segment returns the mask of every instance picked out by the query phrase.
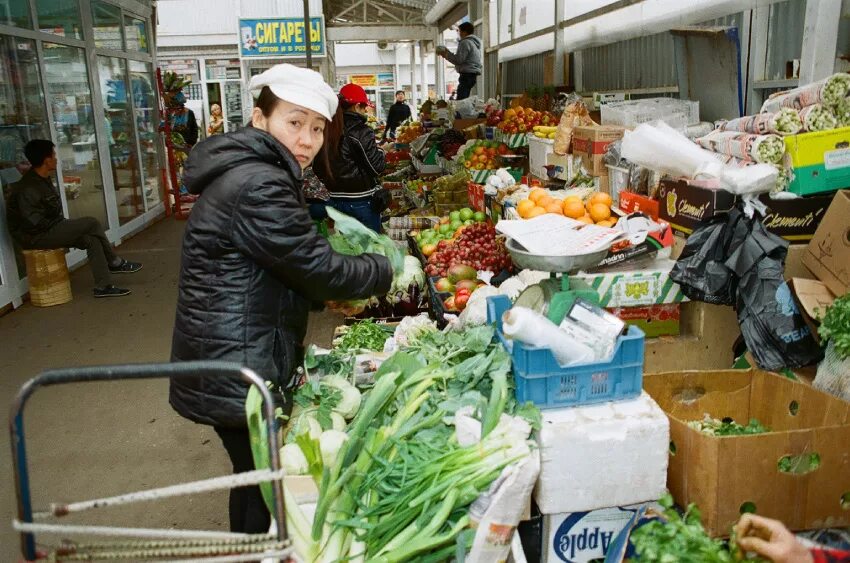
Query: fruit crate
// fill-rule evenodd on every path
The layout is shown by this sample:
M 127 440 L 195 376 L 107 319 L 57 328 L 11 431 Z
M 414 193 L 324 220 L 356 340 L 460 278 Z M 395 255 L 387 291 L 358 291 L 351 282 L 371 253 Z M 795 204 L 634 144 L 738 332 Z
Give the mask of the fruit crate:
M 497 336 L 511 353 L 516 389 L 516 399 L 520 402 L 532 401 L 540 409 L 571 407 L 604 402 L 631 399 L 640 395 L 642 387 L 645 337 L 643 331 L 631 325 L 627 333 L 619 338 L 610 360 L 561 367 L 549 349 L 531 347 L 515 341 L 509 343 L 502 333 L 502 314 L 511 307 L 511 301 L 505 295 L 487 298 L 488 323 L 496 325 Z
M 520 148 L 528 146 L 528 139 L 525 133 L 507 134 L 496 128 L 495 135 L 495 140 L 505 143 L 509 148 Z

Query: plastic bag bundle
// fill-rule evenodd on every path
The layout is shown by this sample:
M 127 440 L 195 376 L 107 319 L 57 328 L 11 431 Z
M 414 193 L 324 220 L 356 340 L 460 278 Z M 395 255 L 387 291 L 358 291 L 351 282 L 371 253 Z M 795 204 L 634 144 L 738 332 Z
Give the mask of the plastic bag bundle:
M 799 110 L 817 104 L 835 105 L 850 94 L 850 74 L 844 73 L 837 73 L 825 79 L 789 91 L 773 94 L 764 103 L 761 109 L 761 113 L 776 113 L 782 108 L 791 108 Z
M 622 146 L 622 156 L 633 163 L 678 177 L 695 178 L 699 177 L 719 179 L 722 187 L 730 192 L 741 195 L 768 192 L 775 187 L 778 174 L 776 168 L 770 165 L 759 164 L 740 169 L 726 166 L 717 160 L 711 152 L 702 148 L 677 131 L 663 123 L 641 125 L 633 131 L 625 133 Z
M 579 96 L 572 94 L 567 100 L 567 104 L 562 114 L 555 136 L 553 149 L 556 154 L 564 155 L 569 153 L 572 139 L 572 134 L 574 129 L 579 126 L 591 126 L 598 125 L 589 117 L 589 109 Z
M 802 121 L 804 130 L 810 132 L 822 131 L 836 128 L 838 125 L 838 121 L 832 111 L 828 108 L 820 104 L 815 104 L 802 109 L 800 112 L 800 117 Z
M 784 141 L 778 135 L 759 135 L 734 131 L 726 131 L 716 130 L 706 136 L 696 139 L 696 143 L 707 150 L 732 156 L 740 159 L 763 163 L 775 164 L 781 162 L 785 151 Z
M 826 348 L 824 358 L 818 366 L 816 376 L 813 383 L 814 387 L 825 392 L 829 393 L 846 401 L 850 401 L 850 356 L 841 359 L 833 341 L 830 341 Z
M 777 178 L 776 183 L 771 193 L 781 192 L 786 190 L 791 180 L 789 170 L 782 164 L 774 164 L 777 172 Z M 728 166 L 736 168 L 744 168 L 756 164 L 752 161 L 740 159 L 733 156 L 719 153 L 712 153 L 717 160 Z
M 734 131 L 760 135 L 772 134 L 779 135 L 793 135 L 799 133 L 803 127 L 802 121 L 797 110 L 790 108 L 783 108 L 775 113 L 762 113 L 755 115 L 743 117 L 727 121 L 718 121 L 716 130 L 723 131 Z

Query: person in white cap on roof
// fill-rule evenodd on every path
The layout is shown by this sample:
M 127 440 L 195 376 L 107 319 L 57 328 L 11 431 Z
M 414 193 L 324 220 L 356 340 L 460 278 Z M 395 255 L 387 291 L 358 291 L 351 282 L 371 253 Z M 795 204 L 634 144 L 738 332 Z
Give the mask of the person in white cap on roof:
M 184 181 L 190 192 L 200 194 L 186 226 L 183 244 L 171 361 L 222 360 L 235 362 L 251 369 L 280 388 L 291 391 L 296 370 L 302 364 L 307 318 L 312 302 L 362 299 L 388 292 L 394 274 L 387 258 L 378 255 L 346 256 L 338 254 L 317 232 L 302 195 L 302 172 L 317 158 L 325 158 L 323 147 L 329 121 L 337 109 L 337 96 L 318 73 L 283 63 L 251 79 L 250 88 L 255 100 L 250 126 L 205 140 L 194 148 L 185 166 Z M 171 380 L 169 402 L 178 413 L 195 422 L 214 426 L 229 454 L 235 473 L 254 470 L 244 407 L 248 387 L 241 380 L 225 377 L 199 380 Z M 267 532 L 271 520 L 258 486 L 231 489 L 229 507 L 230 527 L 233 532 L 256 533 Z

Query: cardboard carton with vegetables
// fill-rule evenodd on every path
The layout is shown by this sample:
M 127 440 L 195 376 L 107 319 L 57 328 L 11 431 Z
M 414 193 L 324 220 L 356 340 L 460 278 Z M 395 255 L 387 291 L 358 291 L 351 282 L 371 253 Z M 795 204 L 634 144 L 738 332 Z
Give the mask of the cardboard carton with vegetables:
M 743 511 L 754 511 L 764 516 L 781 520 L 792 530 L 849 526 L 848 494 L 850 490 L 850 458 L 846 454 L 850 438 L 850 404 L 799 382 L 792 381 L 780 375 L 756 370 L 730 370 L 726 371 L 691 371 L 645 375 L 644 388 L 664 410 L 670 421 L 670 449 L 668 488 L 680 507 L 695 502 L 702 512 L 706 529 L 713 536 L 726 536 Z M 706 415 L 722 422 L 730 418 L 743 428 L 755 420 L 765 431 L 757 433 L 708 433 L 692 423 L 705 420 Z

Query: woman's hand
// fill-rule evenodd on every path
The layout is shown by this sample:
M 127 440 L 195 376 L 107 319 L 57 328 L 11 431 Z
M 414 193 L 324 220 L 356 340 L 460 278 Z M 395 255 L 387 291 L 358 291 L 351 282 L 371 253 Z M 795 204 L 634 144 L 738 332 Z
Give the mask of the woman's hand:
M 776 563 L 813 563 L 813 556 L 781 522 L 752 514 L 744 514 L 734 528 L 738 544 L 744 552 L 753 552 Z

